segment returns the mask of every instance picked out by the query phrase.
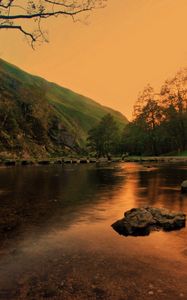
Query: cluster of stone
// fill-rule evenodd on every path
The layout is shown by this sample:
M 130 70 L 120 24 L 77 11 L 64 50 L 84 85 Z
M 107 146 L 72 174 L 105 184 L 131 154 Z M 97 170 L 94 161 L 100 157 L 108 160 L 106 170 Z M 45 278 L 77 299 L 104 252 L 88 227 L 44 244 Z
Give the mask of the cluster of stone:
M 149 235 L 151 231 L 158 230 L 170 231 L 180 229 L 185 226 L 186 219 L 186 215 L 181 212 L 172 212 L 166 209 L 162 208 L 148 207 L 142 208 L 134 208 L 124 213 L 124 218 L 115 222 L 112 226 L 114 230 L 115 230 L 120 234 L 126 236 L 132 235 L 133 236 L 140 236 Z

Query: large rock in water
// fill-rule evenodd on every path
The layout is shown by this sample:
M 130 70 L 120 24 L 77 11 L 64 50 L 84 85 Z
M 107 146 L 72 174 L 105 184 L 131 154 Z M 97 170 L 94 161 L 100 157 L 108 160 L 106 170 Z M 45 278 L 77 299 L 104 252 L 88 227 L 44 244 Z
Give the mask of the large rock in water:
M 140 236 L 149 235 L 151 231 L 156 230 L 161 230 L 168 231 L 180 229 L 185 226 L 186 216 L 183 212 L 172 212 L 166 209 L 160 208 L 148 207 L 143 208 L 134 208 L 124 213 L 124 218 L 115 222 L 112 226 L 114 230 L 115 230 L 120 234 L 126 236 L 132 235 L 133 236 Z

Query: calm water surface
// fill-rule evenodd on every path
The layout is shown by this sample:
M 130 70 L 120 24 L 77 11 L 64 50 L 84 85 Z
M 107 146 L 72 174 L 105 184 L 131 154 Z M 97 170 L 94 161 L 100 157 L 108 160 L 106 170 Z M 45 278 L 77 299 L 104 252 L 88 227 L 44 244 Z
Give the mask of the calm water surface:
M 36 167 L 4 168 L 0 169 L 0 300 L 35 299 L 94 299 L 145 300 L 149 299 L 170 300 L 187 299 L 187 229 L 168 233 L 156 232 L 147 237 L 124 237 L 117 234 L 111 227 L 112 223 L 123 216 L 124 211 L 134 207 L 149 205 L 187 212 L 187 196 L 180 194 L 180 183 L 187 178 L 187 165 L 147 165 L 132 163 L 122 163 L 124 164 L 92 165 L 44 166 Z

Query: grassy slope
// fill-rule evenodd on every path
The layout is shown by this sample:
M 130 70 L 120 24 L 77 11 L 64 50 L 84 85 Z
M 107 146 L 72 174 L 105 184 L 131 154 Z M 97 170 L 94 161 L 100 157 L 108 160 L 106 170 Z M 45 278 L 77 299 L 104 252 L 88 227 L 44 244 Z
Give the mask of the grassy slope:
M 1 76 L 14 79 L 20 82 L 23 86 L 28 87 L 34 90 L 44 90 L 45 92 L 44 98 L 46 102 L 50 104 L 53 108 L 53 109 L 69 132 L 77 132 L 77 138 L 80 145 L 84 144 L 87 134 L 88 130 L 92 127 L 96 125 L 103 116 L 108 113 L 112 114 L 121 129 L 128 122 L 126 118 L 120 113 L 107 107 L 103 106 L 96 102 L 88 98 L 74 92 L 68 89 L 62 87 L 54 83 L 49 82 L 39 77 L 31 75 L 23 71 L 15 66 L 4 61 L 0 59 L 0 72 Z

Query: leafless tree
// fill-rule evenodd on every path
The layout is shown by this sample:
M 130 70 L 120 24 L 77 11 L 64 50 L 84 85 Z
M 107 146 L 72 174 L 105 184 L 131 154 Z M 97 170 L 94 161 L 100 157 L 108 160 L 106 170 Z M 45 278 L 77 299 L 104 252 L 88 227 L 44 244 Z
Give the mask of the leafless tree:
M 28 40 L 33 48 L 36 41 L 37 42 L 48 41 L 46 32 L 42 29 L 42 21 L 47 19 L 51 17 L 66 16 L 70 16 L 75 21 L 77 16 L 81 14 L 87 15 L 91 10 L 104 7 L 106 4 L 107 0 L 47 0 L 26 0 L 28 1 L 20 0 L 0 0 L 0 29 L 19 30 Z

